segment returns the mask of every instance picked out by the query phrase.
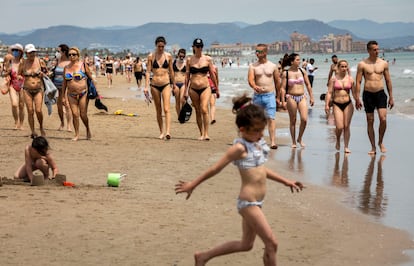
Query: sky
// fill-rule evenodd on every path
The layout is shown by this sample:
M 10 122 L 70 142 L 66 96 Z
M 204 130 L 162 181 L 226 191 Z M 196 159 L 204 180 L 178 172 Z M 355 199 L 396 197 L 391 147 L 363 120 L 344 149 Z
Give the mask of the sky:
M 213 0 L 201 1 L 179 0 L 174 1 L 170 0 L 114 0 L 105 1 L 87 0 L 71 0 L 67 1 L 53 0 L 15 0 L 2 2 L 0 18 L 0 33 L 7 33 L 12 34 L 61 25 L 70 25 L 88 28 L 115 26 L 139 26 L 151 22 L 175 22 L 192 24 L 199 23 L 244 22 L 250 24 L 258 24 L 268 21 L 285 21 L 315 19 L 325 22 L 329 22 L 333 20 L 349 20 L 368 19 L 379 23 L 392 22 L 414 22 L 414 0 L 302 0 L 288 1 L 266 0 Z

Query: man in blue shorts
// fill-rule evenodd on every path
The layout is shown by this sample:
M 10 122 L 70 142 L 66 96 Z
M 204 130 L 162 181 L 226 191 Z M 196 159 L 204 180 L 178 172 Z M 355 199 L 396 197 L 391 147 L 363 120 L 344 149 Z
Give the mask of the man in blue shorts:
M 276 128 L 275 118 L 276 108 L 276 97 L 280 97 L 280 77 L 277 65 L 267 60 L 267 54 L 268 48 L 266 44 L 258 44 L 256 47 L 256 54 L 258 61 L 249 65 L 248 80 L 250 87 L 254 89 L 253 103 L 261 106 L 265 109 L 268 119 L 268 128 L 271 145 L 269 146 L 273 149 L 277 149 L 275 138 Z
M 354 91 L 354 96 L 356 103 L 356 108 L 361 110 L 362 106 L 360 99 L 360 90 L 362 78 L 364 79 L 363 103 L 365 108 L 367 123 L 367 132 L 372 148 L 368 153 L 372 155 L 376 153 L 376 148 L 374 126 L 374 110 L 377 109 L 379 120 L 380 120 L 378 133 L 379 135 L 378 145 L 382 153 L 386 153 L 386 149 L 383 143 L 384 134 L 387 126 L 386 122 L 387 108 L 387 96 L 384 90 L 384 78 L 388 93 L 388 107 L 393 109 L 394 103 L 392 85 L 390 77 L 388 63 L 382 59 L 378 58 L 379 48 L 377 41 L 369 41 L 367 44 L 367 48 L 369 57 L 363 60 L 358 64 L 356 78 L 356 87 Z

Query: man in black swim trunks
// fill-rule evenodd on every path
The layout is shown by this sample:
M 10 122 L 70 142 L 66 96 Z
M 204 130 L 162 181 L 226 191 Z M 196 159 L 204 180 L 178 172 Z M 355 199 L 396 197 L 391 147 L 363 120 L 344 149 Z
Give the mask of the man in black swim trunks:
M 358 110 L 362 108 L 362 104 L 360 100 L 360 90 L 362 78 L 364 78 L 363 103 L 365 108 L 367 123 L 367 132 L 372 148 L 369 152 L 369 154 L 375 154 L 376 150 L 374 126 L 374 110 L 377 109 L 378 115 L 380 121 L 378 133 L 379 134 L 378 145 L 381 152 L 385 153 L 386 149 L 383 143 L 384 134 L 386 130 L 387 100 L 387 96 L 384 90 L 384 78 L 388 93 L 388 106 L 391 110 L 394 105 L 393 95 L 388 63 L 382 59 L 378 58 L 379 48 L 377 41 L 369 41 L 367 44 L 367 49 L 369 57 L 363 60 L 358 64 L 356 78 L 356 85 L 354 97 L 356 101 L 356 107 Z

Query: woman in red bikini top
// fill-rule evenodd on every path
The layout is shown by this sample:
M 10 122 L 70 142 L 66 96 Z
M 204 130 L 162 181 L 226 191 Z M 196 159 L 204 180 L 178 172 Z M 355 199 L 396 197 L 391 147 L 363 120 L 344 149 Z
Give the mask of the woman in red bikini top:
M 3 94 L 9 92 L 12 109 L 12 113 L 15 123 L 15 129 L 22 129 L 22 126 L 24 118 L 24 95 L 21 89 L 22 89 L 24 81 L 23 77 L 18 75 L 18 70 L 20 65 L 23 60 L 23 45 L 16 43 L 10 47 L 12 55 L 12 59 L 5 72 L 6 80 L 10 82 L 10 85 Z
M 332 99 L 333 108 L 333 112 L 335 120 L 336 130 L 336 149 L 340 151 L 340 139 L 343 131 L 344 137 L 344 153 L 351 153 L 348 147 L 350 138 L 350 125 L 354 110 L 354 107 L 352 103 L 350 92 L 354 87 L 354 81 L 351 75 L 348 74 L 348 64 L 346 60 L 339 60 L 337 66 L 338 70 L 334 76 L 329 80 L 328 85 L 328 93 L 326 94 L 326 98 L 325 111 L 329 114 L 329 104 Z

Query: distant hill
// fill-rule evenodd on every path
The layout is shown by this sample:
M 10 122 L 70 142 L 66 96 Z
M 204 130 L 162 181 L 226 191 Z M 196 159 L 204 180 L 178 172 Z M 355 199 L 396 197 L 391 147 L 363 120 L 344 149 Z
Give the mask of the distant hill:
M 251 25 L 243 22 L 208 24 L 161 23 L 149 23 L 136 27 L 118 26 L 97 28 L 93 29 L 64 25 L 35 30 L 24 35 L 20 34 L 0 34 L 0 41 L 5 44 L 12 44 L 18 42 L 24 44 L 33 43 L 37 46 L 48 47 L 55 47 L 61 43 L 65 43 L 83 48 L 106 48 L 114 50 L 121 50 L 128 49 L 134 52 L 146 52 L 153 49 L 155 37 L 161 35 L 166 37 L 168 44 L 190 49 L 193 40 L 198 37 L 203 39 L 207 47 L 216 42 L 227 44 L 240 42 L 253 44 L 261 42 L 268 43 L 279 41 L 289 41 L 291 33 L 295 31 L 308 35 L 314 42 L 328 34 L 351 34 L 354 40 L 364 40 L 364 36 L 358 30 L 358 34 L 341 24 L 342 29 L 334 26 L 336 22 L 329 24 L 316 20 L 303 20 L 282 22 L 270 21 L 255 25 Z M 381 48 L 403 47 L 414 44 L 414 37 L 400 35 L 398 39 L 384 39 L 381 31 L 382 27 L 377 26 L 375 30 L 364 25 L 373 24 L 369 21 L 360 21 L 358 26 L 377 33 L 376 39 L 381 39 Z
M 369 20 L 363 19 L 361 20 L 336 20 L 326 23 L 329 25 L 336 28 L 349 30 L 359 37 L 367 39 L 384 39 L 400 37 L 413 36 L 414 34 L 414 23 L 395 22 L 383 23 L 379 23 Z

